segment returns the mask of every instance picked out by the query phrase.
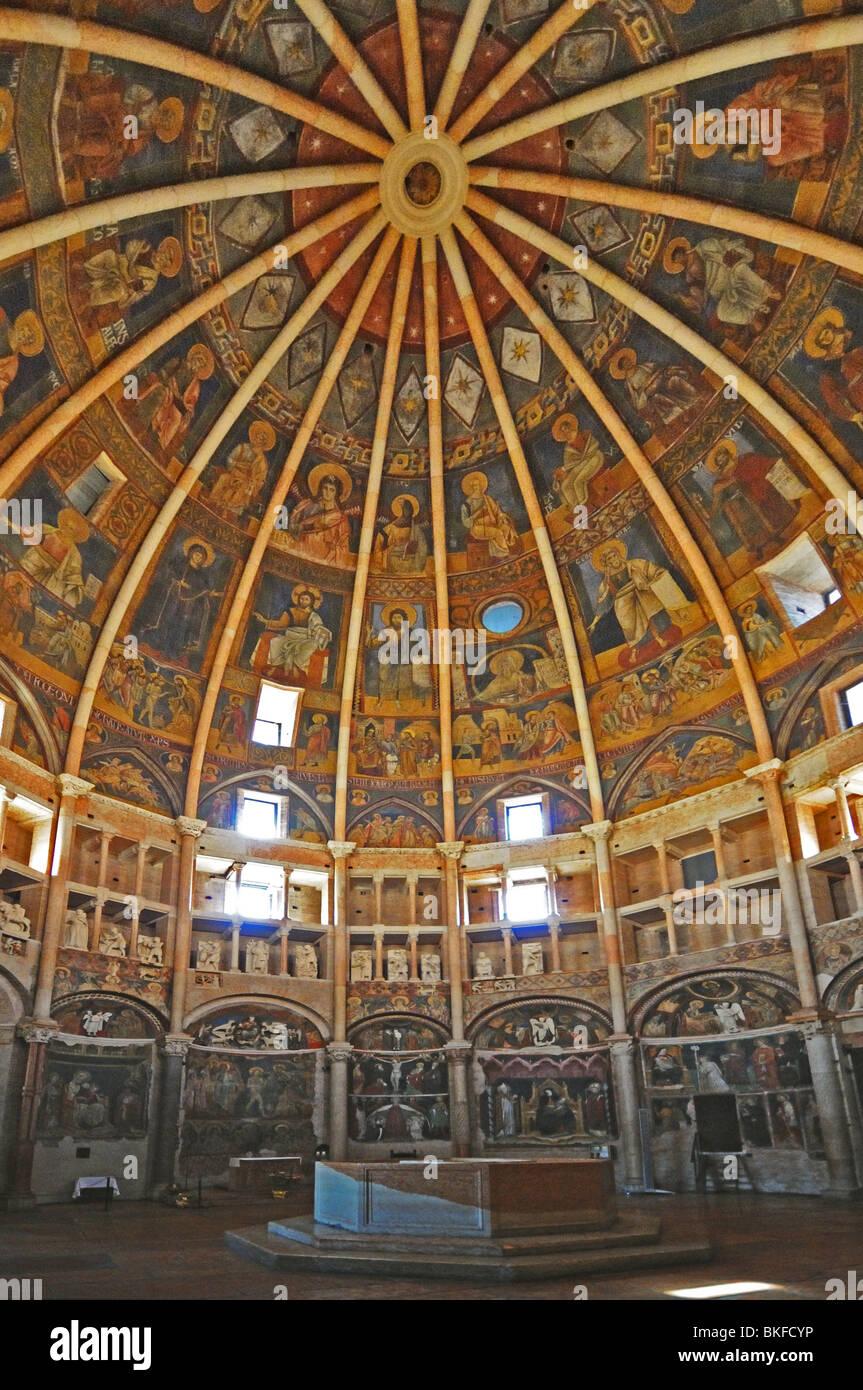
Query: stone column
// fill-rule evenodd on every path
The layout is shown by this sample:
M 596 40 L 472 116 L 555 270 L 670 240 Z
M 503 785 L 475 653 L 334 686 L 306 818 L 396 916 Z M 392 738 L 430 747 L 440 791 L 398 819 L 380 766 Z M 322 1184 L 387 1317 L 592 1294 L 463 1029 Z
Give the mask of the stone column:
M 239 920 L 234 919 L 231 928 L 231 937 L 229 961 L 229 970 L 237 973 L 240 969 L 240 946 L 241 928 Z
M 842 851 L 848 865 L 853 891 L 856 912 L 863 912 L 863 873 L 855 850 L 853 846 L 855 842 L 845 839 L 842 844 Z
M 410 972 L 410 978 L 413 982 L 419 979 L 418 966 L 418 930 L 412 927 L 409 932 Z
M 147 855 L 150 847 L 147 843 L 139 843 L 137 847 L 136 866 L 135 865 L 134 895 L 138 899 L 144 896 L 143 889 Z
M 128 955 L 131 958 L 137 958 L 138 939 L 140 923 L 139 913 L 136 904 L 129 904 L 126 910 L 130 911 L 131 916 Z
M 504 974 L 510 976 L 515 974 L 513 966 L 512 939 L 512 928 L 506 926 L 501 929 L 502 933 L 504 949 Z
M 727 873 L 721 824 L 717 820 L 709 825 L 713 842 L 713 848 L 717 869 L 717 882 L 723 901 L 726 937 L 729 943 L 734 944 L 735 940 L 734 923 L 729 908 L 727 886 Z
M 639 1106 L 638 1096 L 636 1042 L 632 1036 L 611 1038 L 610 1044 L 611 1062 L 616 1107 L 624 1156 L 625 1186 L 630 1189 L 639 1190 L 643 1188 L 643 1175 L 641 1141 L 638 1112 Z
M 331 840 L 327 844 L 334 861 L 333 902 L 332 908 L 333 922 L 332 974 L 333 982 L 333 1035 L 335 1041 L 344 1041 L 346 1029 L 346 1007 L 349 961 L 349 937 L 347 921 L 348 887 L 347 860 L 356 848 L 353 842 Z
M 384 979 L 383 958 L 383 936 L 384 934 L 382 929 L 375 929 L 374 934 L 375 958 L 375 972 L 374 979 L 379 980 Z
M 807 866 L 804 860 L 796 862 L 795 868 L 798 884 L 798 889 L 803 909 L 806 928 L 810 930 L 817 927 L 818 923 Z
M 15 1210 L 33 1205 L 36 1199 L 32 1191 L 32 1171 L 39 1105 L 42 1089 L 47 1046 L 58 1030 L 58 1025 L 51 1019 L 39 1024 L 31 1019 L 22 1019 L 15 1030 L 28 1048 L 18 1116 L 18 1132 L 13 1164 L 12 1183 L 7 1201 L 10 1209 Z
M 783 771 L 783 764 L 778 758 L 745 770 L 745 775 L 755 779 L 763 789 L 770 833 L 781 890 L 782 928 L 788 935 L 802 1007 L 806 1010 L 815 1010 L 818 1005 L 818 995 L 792 857 L 779 782 Z
M 507 919 L 508 912 L 507 897 L 507 888 L 506 875 L 502 873 L 499 879 L 498 893 L 499 915 L 498 920 L 503 921 Z
M 436 847 L 444 859 L 444 883 L 446 932 L 450 982 L 450 999 L 453 1041 L 459 1042 L 464 1038 L 463 985 L 461 959 L 461 934 L 458 917 L 458 863 L 464 847 L 463 841 L 439 841 Z
M 291 928 L 282 924 L 279 929 L 279 935 L 280 939 L 279 944 L 280 949 L 279 966 L 279 972 L 281 976 L 289 977 L 289 941 Z
M 560 916 L 554 912 L 549 915 L 548 922 L 551 949 L 552 965 L 552 972 L 560 972 L 562 968 L 561 964 L 560 941 Z
M 207 821 L 181 816 L 175 822 L 181 838 L 179 855 L 173 966 L 172 998 L 170 1031 L 172 1035 L 182 1036 L 185 1008 L 187 979 L 190 962 L 192 927 L 192 893 L 194 881 L 196 846 L 198 840 L 206 828 Z
M 89 941 L 89 948 L 93 953 L 98 951 L 101 932 L 101 922 L 105 903 L 108 897 L 107 883 L 108 861 L 111 841 L 115 836 L 103 827 L 100 831 L 99 860 L 97 878 L 97 889 L 93 920 Z
M 103 888 L 98 888 L 93 911 L 93 921 L 89 938 L 89 949 L 93 952 L 98 952 L 101 932 L 101 924 L 104 907 L 107 897 L 107 890 Z
M 77 800 L 91 791 L 94 784 L 63 772 L 54 781 L 60 794 L 47 899 L 33 1016 L 38 1020 L 47 1020 L 50 1016 L 54 976 L 65 917 L 67 886 L 73 841 Z
M 136 856 L 134 880 L 134 890 L 126 909 L 129 913 L 131 924 L 128 954 L 130 958 L 137 958 L 141 907 L 140 900 L 142 896 L 144 870 L 147 851 L 149 847 L 146 843 L 139 843 L 136 848 Z
M 821 1195 L 827 1197 L 846 1198 L 859 1195 L 861 1190 L 857 1177 L 847 1115 L 832 1032 L 827 1031 L 820 1020 L 809 1020 L 802 1024 L 823 1139 L 828 1171 L 828 1186 Z
M 100 831 L 99 859 L 98 874 L 98 887 L 107 887 L 106 879 L 107 881 L 108 860 L 111 842 L 114 837 L 112 833 L 103 827 Z
M 418 871 L 409 871 L 407 875 L 408 909 L 408 926 L 415 926 L 417 921 L 416 910 L 416 906 L 417 892 L 419 877 Z
M 448 983 L 452 973 L 450 969 L 449 956 L 449 942 L 445 929 L 440 938 L 441 963 L 442 967 L 442 980 Z M 465 975 L 470 972 L 463 972 Z
M 668 939 L 669 955 L 675 955 L 679 954 L 676 932 L 676 924 L 674 918 L 674 906 L 672 896 L 663 892 L 660 898 L 660 905 L 665 915 L 666 928 Z
M 628 1032 L 624 983 L 612 870 L 608 842 L 612 829 L 611 820 L 582 825 L 581 830 L 594 844 L 611 1008 L 614 1031 L 610 1041 L 616 1104 L 624 1160 L 625 1186 L 631 1190 L 639 1190 L 643 1184 L 641 1141 L 638 1120 L 638 1094 L 633 1040 Z
M 556 867 L 552 865 L 547 871 L 549 906 L 551 915 L 556 915 L 559 924 L 560 919 L 557 890 L 557 883 L 558 873 Z
M 333 927 L 334 915 L 334 877 L 332 868 L 330 868 L 327 889 L 326 920 L 326 933 L 322 943 L 322 950 L 323 956 L 320 973 L 322 978 L 332 980 L 334 968 L 334 931 Z
M 383 920 L 382 901 L 382 894 L 384 875 L 383 870 L 374 870 L 373 875 L 374 896 L 375 904 L 375 922 L 381 924 Z
M 834 792 L 838 809 L 843 839 L 854 840 L 858 839 L 848 800 L 846 783 L 844 778 L 838 778 L 831 781 L 830 785 Z
M 471 1150 L 471 1133 L 468 1085 L 468 1068 L 472 1054 L 471 1045 L 463 1040 L 452 1040 L 445 1045 L 449 1066 L 451 1128 L 452 1153 L 454 1157 L 463 1157 L 469 1155 Z
M 175 1182 L 180 1136 L 180 1121 L 185 1061 L 191 1040 L 186 1034 L 167 1034 L 160 1045 L 161 1063 L 157 1128 L 155 1138 L 152 1184 L 153 1193 Z
M 679 950 L 676 932 L 676 924 L 674 920 L 673 899 L 671 889 L 667 850 L 664 839 L 653 842 L 653 846 L 657 852 L 661 888 L 660 903 L 665 913 L 666 925 L 670 955 L 677 955 Z
M 328 1044 L 327 1048 L 330 1064 L 330 1104 L 329 1108 L 330 1122 L 329 1142 L 330 1158 L 337 1162 L 346 1161 L 348 1150 L 348 1068 L 353 1049 L 349 1044 L 343 1041 L 336 1041 Z
M 347 1156 L 348 1127 L 348 1067 L 352 1049 L 345 1040 L 347 1023 L 346 1014 L 349 965 L 348 894 L 348 873 L 347 862 L 355 847 L 354 842 L 331 840 L 327 844 L 334 861 L 333 907 L 333 941 L 332 962 L 333 984 L 333 1040 L 327 1047 L 330 1063 L 329 1115 L 329 1135 L 330 1157 L 337 1161 L 343 1161 Z
M 0 853 L 2 853 L 6 828 L 8 809 L 12 796 L 5 786 L 0 785 Z
M 846 1195 L 857 1190 L 853 1153 L 838 1067 L 830 1036 L 819 1017 L 819 999 L 794 869 L 779 783 L 783 772 L 781 760 L 776 759 L 746 770 L 746 775 L 754 777 L 763 788 L 781 891 L 782 929 L 788 933 L 801 1005 L 798 1021 L 802 1023 L 824 1143 L 830 1185 L 823 1195 Z
M 605 821 L 582 825 L 581 830 L 594 844 L 600 900 L 599 905 L 602 921 L 609 983 L 612 1017 L 616 1033 L 626 1034 L 626 1008 L 623 981 L 621 952 L 608 840 L 612 827 L 611 821 Z

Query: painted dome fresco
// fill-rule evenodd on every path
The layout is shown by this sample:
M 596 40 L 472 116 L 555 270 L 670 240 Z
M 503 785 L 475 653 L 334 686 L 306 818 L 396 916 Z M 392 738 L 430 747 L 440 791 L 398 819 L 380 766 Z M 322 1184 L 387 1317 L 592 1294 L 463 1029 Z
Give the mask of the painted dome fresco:
M 495 798 L 542 786 L 553 832 L 626 816 L 741 777 L 747 768 L 812 748 L 831 734 L 816 691 L 862 661 L 863 545 L 852 524 L 863 479 L 862 12 L 827 0 L 583 0 L 275 0 L 89 0 L 0 10 L 0 614 L 2 690 L 16 702 L 13 751 L 52 772 L 81 773 L 100 793 L 155 811 L 232 825 L 238 788 L 291 782 L 290 838 L 398 848 L 496 839 Z

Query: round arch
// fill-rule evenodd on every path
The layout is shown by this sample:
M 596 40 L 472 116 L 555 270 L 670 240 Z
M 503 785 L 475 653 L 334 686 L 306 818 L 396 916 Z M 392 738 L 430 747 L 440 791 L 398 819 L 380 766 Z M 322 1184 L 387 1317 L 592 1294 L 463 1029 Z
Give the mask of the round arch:
M 225 996 L 207 1001 L 191 1011 L 184 1020 L 184 1031 L 190 1032 L 213 1018 L 235 1012 L 245 1012 L 252 1008 L 271 1015 L 279 1012 L 298 1015 L 316 1029 L 325 1043 L 332 1037 L 331 1026 L 321 1014 L 304 1003 L 279 996 L 263 996 L 251 994 Z
M 824 993 L 824 1002 L 831 1012 L 843 1013 L 854 1009 L 854 997 L 863 982 L 863 956 L 854 959 L 836 974 Z
M 83 1037 L 117 1037 L 126 1040 L 135 1040 L 139 1037 L 161 1039 L 165 1035 L 166 1021 L 157 1010 L 136 996 L 110 991 L 89 988 L 56 998 L 52 1004 L 51 1017 L 61 1024 L 61 1032 L 80 1032 Z M 97 1030 L 89 1034 L 83 1022 L 86 1011 L 96 1014 L 105 1011 L 120 1023 L 125 1012 L 137 1017 L 150 1031 L 140 1034 Z M 64 1021 L 72 1025 L 78 1021 L 79 1029 L 62 1027 Z
M 348 1027 L 347 1033 L 348 1041 L 357 1048 L 357 1039 L 366 1031 L 370 1032 L 379 1028 L 382 1038 L 387 1030 L 403 1030 L 407 1032 L 412 1029 L 417 1033 L 426 1032 L 431 1035 L 432 1042 L 417 1044 L 420 1050 L 424 1047 L 443 1047 L 450 1038 L 450 1033 L 441 1023 L 424 1016 L 411 1013 L 380 1013 L 371 1018 L 358 1019 Z M 380 1044 L 374 1044 L 368 1048 L 373 1051 L 388 1049 Z
M 588 1044 L 592 1046 L 602 1042 L 614 1031 L 610 1014 L 592 1002 L 578 997 L 553 994 L 549 993 L 524 996 L 502 1003 L 499 999 L 480 1012 L 471 1022 L 466 1031 L 467 1038 L 476 1045 L 482 1029 L 487 1027 L 494 1021 L 500 1019 L 503 1028 L 508 1021 L 516 1019 L 520 1013 L 526 1015 L 532 1010 L 543 1011 L 561 1010 L 571 1012 L 574 1018 L 561 1026 L 571 1030 L 573 1026 L 584 1025 L 597 1034 Z M 578 1019 L 577 1015 L 584 1015 L 583 1021 Z M 538 1045 L 529 1043 L 524 1046 Z
M 675 997 L 703 983 L 706 988 L 696 995 L 708 1006 L 712 997 L 716 1004 L 744 995 L 749 990 L 771 991 L 776 1007 L 783 1011 L 783 1018 L 749 1025 L 752 1029 L 769 1026 L 781 1026 L 787 1016 L 799 1007 L 799 999 L 792 984 L 781 976 L 764 971 L 733 967 L 706 971 L 702 969 L 683 973 L 650 990 L 637 1001 L 630 1012 L 630 1029 L 634 1035 L 645 1038 L 671 1036 L 667 1033 L 650 1035 L 644 1033 L 644 1026 L 663 1003 L 668 1003 L 667 1012 L 669 1016 L 674 1012 L 673 1002 Z M 715 1034 L 722 1035 L 724 1031 L 717 1018 Z M 710 990 L 713 982 L 718 987 Z

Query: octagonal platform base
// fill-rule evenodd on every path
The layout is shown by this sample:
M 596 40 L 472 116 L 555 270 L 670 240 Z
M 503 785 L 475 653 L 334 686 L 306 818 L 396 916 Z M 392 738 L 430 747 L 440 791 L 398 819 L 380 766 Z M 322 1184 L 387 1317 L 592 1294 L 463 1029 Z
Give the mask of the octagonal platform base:
M 275 1269 L 501 1282 L 569 1277 L 708 1260 L 711 1253 L 707 1240 L 663 1241 L 658 1218 L 618 1214 L 611 1160 L 464 1158 L 439 1161 L 316 1163 L 314 1216 L 273 1221 L 269 1225 L 225 1233 L 228 1246 Z
M 621 1217 L 612 1230 L 491 1238 L 378 1235 L 341 1230 L 319 1224 L 310 1217 L 277 1221 L 224 1234 L 227 1246 L 273 1269 L 307 1273 L 359 1274 L 500 1283 L 570 1277 L 578 1283 L 582 1276 L 704 1262 L 712 1258 L 708 1240 L 662 1241 L 659 1219 Z

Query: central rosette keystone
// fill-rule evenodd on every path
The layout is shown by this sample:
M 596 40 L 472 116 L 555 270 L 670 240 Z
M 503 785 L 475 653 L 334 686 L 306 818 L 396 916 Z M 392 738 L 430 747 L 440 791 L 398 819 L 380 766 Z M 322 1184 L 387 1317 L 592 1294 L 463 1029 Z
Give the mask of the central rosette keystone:
M 448 228 L 462 210 L 469 183 L 467 165 L 458 146 L 444 134 L 429 140 L 421 132 L 412 132 L 395 144 L 383 163 L 381 177 L 381 204 L 391 223 L 404 234 L 417 237 L 436 234 Z

